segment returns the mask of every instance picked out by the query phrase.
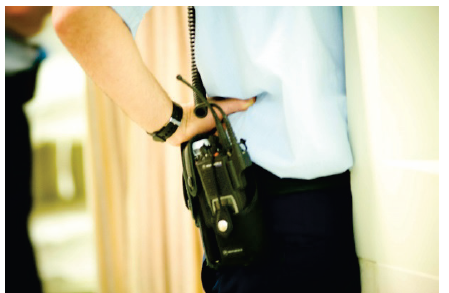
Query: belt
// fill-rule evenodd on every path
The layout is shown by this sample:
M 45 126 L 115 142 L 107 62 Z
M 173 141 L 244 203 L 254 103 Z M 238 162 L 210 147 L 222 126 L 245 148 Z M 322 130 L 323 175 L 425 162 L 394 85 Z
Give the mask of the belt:
M 259 192 L 271 195 L 279 195 L 311 190 L 316 190 L 332 188 L 341 188 L 350 187 L 350 174 L 349 170 L 342 173 L 308 180 L 306 179 L 281 178 L 264 169 L 256 164 L 253 163 L 252 167 L 256 178 Z

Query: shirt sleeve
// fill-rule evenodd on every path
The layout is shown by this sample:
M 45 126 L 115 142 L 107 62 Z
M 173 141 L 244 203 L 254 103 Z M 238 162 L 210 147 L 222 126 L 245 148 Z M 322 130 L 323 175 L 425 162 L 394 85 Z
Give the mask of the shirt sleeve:
M 135 38 L 137 31 L 138 28 L 143 18 L 146 13 L 152 6 L 111 6 L 111 7 L 123 20 L 130 30 L 133 36 L 133 38 Z

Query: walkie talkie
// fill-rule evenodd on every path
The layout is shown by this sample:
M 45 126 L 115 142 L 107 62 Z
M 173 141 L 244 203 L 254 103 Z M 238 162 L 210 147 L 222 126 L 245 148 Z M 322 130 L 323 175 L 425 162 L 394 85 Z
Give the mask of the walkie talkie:
M 208 133 L 198 135 L 182 146 L 183 178 L 184 193 L 187 207 L 191 210 L 197 226 L 200 228 L 208 265 L 213 268 L 236 265 L 248 265 L 261 256 L 265 246 L 265 236 L 261 205 L 258 196 L 256 181 L 252 172 L 252 163 L 244 140 L 237 141 L 228 118 L 224 112 L 217 104 L 211 103 L 195 88 L 178 75 L 178 79 L 194 90 L 215 119 L 216 129 Z M 217 110 L 221 113 L 222 121 L 217 114 Z
M 256 179 L 252 170 L 252 163 L 244 140 L 237 141 L 227 116 L 218 105 L 209 103 L 206 98 L 206 92 L 195 63 L 195 7 L 188 6 L 188 16 L 192 62 L 192 86 L 178 74 L 177 78 L 192 89 L 195 103 L 195 115 L 199 118 L 203 118 L 211 111 L 217 128 L 208 133 L 200 134 L 181 145 L 181 150 L 183 169 L 183 189 L 186 206 L 191 210 L 196 226 L 200 229 L 207 265 L 212 268 L 239 265 L 247 265 L 261 258 L 266 247 L 265 232 L 261 204 L 258 198 Z M 223 120 L 219 119 L 216 110 L 220 112 Z
M 197 95 L 212 113 L 214 117 L 218 135 L 208 134 L 203 138 L 197 140 L 192 143 L 192 148 L 195 164 L 205 191 L 208 204 L 213 216 L 221 210 L 224 205 L 234 214 L 237 214 L 246 207 L 247 200 L 245 192 L 247 185 L 247 181 L 244 173 L 252 164 L 244 139 L 243 139 L 238 144 L 226 114 L 218 105 L 209 103 L 205 97 L 198 90 Z M 226 126 L 226 131 L 216 113 L 214 108 L 217 108 L 221 113 Z M 177 78 L 190 87 L 195 91 L 196 89 L 185 81 L 179 74 Z

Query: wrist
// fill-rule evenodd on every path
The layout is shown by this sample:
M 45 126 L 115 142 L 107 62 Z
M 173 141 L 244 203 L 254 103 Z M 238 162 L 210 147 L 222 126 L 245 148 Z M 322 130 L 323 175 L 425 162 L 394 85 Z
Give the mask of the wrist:
M 153 140 L 160 142 L 164 142 L 172 136 L 177 130 L 180 127 L 183 116 L 183 111 L 182 107 L 178 104 L 174 102 L 172 102 L 173 106 L 172 113 L 169 119 L 165 125 L 160 129 L 152 133 L 146 132 L 153 137 Z

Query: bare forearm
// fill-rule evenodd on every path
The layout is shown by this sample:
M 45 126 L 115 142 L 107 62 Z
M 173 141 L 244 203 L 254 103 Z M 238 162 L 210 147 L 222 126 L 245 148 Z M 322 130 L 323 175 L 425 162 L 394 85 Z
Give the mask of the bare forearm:
M 53 22 L 58 36 L 74 57 L 97 85 L 113 100 L 118 104 L 129 117 L 149 132 L 153 132 L 161 128 L 168 120 L 171 114 L 172 108 L 171 100 L 144 64 L 130 32 L 119 16 L 109 7 L 54 7 L 53 12 Z
M 141 126 L 148 132 L 154 132 L 161 129 L 168 122 L 173 110 L 173 105 L 171 100 L 143 63 L 138 50 L 130 32 L 119 16 L 109 7 L 54 7 L 52 12 L 54 25 L 57 33 L 63 43 L 95 83 L 113 100 L 122 108 L 127 115 Z M 183 104 L 183 115 L 181 124 L 167 142 L 173 145 L 178 145 L 190 139 L 197 134 L 209 131 L 215 127 L 215 123 L 210 112 L 206 118 L 200 119 L 193 114 L 193 101 L 187 104 Z M 255 98 L 247 100 L 229 99 L 215 102 L 228 114 L 245 110 L 254 103 Z

